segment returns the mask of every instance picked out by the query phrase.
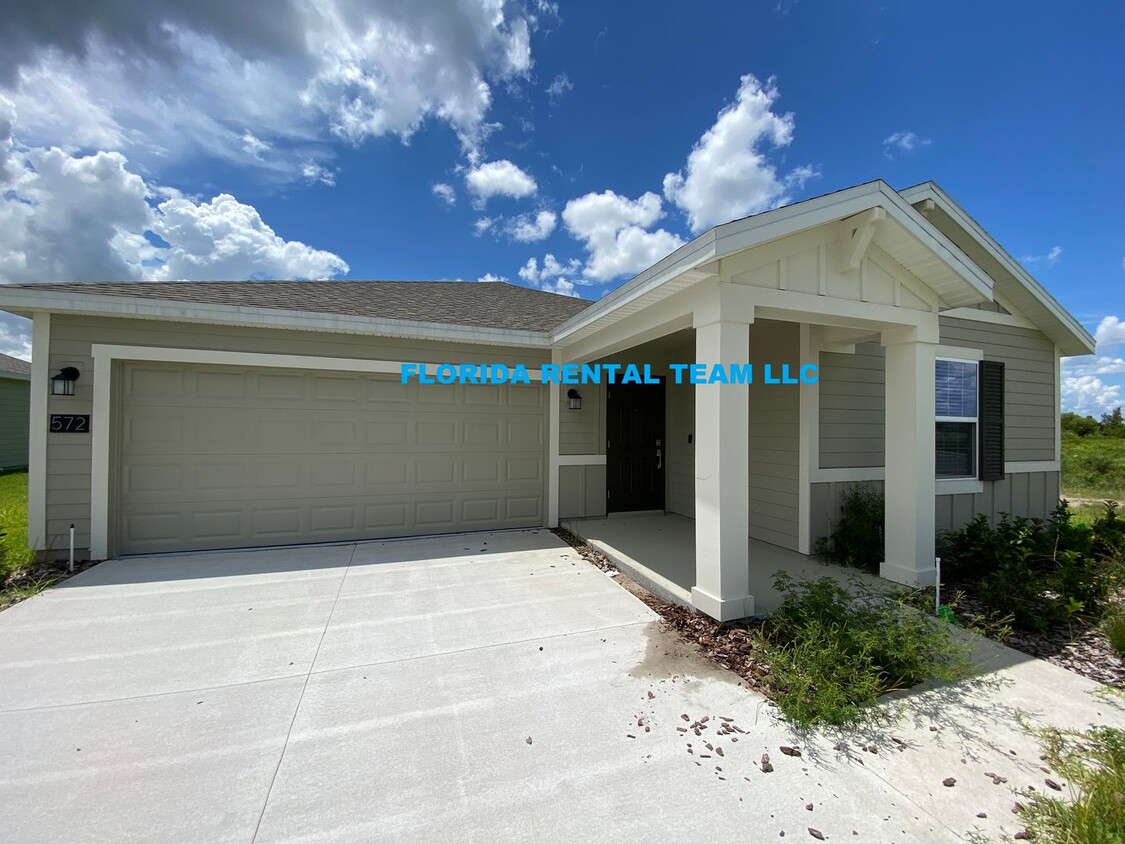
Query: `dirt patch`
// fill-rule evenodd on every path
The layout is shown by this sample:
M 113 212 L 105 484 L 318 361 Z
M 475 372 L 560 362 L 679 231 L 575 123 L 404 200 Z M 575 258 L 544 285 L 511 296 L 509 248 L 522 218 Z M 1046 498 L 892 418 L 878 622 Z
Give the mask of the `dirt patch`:
M 691 609 L 659 599 L 619 571 L 607 557 L 564 528 L 552 530 L 558 537 L 571 546 L 586 560 L 614 577 L 619 584 L 660 616 L 662 629 L 675 634 L 713 664 L 734 672 L 751 688 L 769 697 L 771 675 L 763 654 L 756 645 L 753 633 L 767 622 L 761 620 L 721 624 Z

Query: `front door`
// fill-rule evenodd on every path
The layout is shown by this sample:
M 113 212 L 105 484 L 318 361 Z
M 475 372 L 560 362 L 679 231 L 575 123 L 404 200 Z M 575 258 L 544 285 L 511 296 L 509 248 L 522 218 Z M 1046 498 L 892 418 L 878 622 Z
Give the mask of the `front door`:
M 607 399 L 607 511 L 663 510 L 665 505 L 664 481 L 667 450 L 665 440 L 665 385 L 663 380 L 658 384 L 617 384 L 609 386 Z

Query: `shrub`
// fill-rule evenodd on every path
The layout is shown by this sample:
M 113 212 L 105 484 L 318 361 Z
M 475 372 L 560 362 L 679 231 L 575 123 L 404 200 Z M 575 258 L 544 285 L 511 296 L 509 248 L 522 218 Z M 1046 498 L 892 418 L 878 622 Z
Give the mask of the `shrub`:
M 979 597 L 995 612 L 1011 615 L 1015 627 L 1041 631 L 1083 615 L 1099 613 L 1114 582 L 1114 568 L 1107 557 L 1120 542 L 1123 524 L 1112 507 L 1091 526 L 1076 523 L 1066 503 L 1062 501 L 1047 520 L 1001 515 L 994 525 L 982 514 L 961 529 L 944 535 L 939 542 L 943 573 L 949 579 L 977 584 Z
M 1038 791 L 1026 791 L 1023 795 L 1027 802 L 1021 817 L 1032 840 L 1052 844 L 1106 844 L 1125 840 L 1125 731 L 1108 727 L 1096 727 L 1084 732 L 1066 732 L 1050 729 L 1038 732 L 1044 747 L 1044 762 L 1067 783 L 1070 793 L 1068 798 L 1054 798 Z
M 813 549 L 816 556 L 834 564 L 858 568 L 876 575 L 884 558 L 884 497 L 876 487 L 863 483 L 849 484 L 843 492 L 839 519 L 833 524 L 830 535 L 817 540 Z
M 784 594 L 783 603 L 758 635 L 769 659 L 773 696 L 785 717 L 801 728 L 819 724 L 845 726 L 876 719 L 876 712 L 870 708 L 880 694 L 912 687 L 928 679 L 955 680 L 968 675 L 970 644 L 954 636 L 947 625 L 909 606 L 910 594 L 889 595 L 856 585 L 854 594 L 829 577 L 797 582 L 781 571 L 774 578 L 774 588 Z

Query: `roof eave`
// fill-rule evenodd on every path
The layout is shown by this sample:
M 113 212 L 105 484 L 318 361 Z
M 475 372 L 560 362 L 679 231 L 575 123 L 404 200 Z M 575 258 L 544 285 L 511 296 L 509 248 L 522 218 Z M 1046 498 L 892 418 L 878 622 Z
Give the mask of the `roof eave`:
M 150 298 L 50 290 L 50 285 L 33 288 L 17 288 L 0 285 L 0 308 L 24 316 L 31 316 L 37 312 L 219 324 L 246 327 L 323 331 L 338 333 L 538 348 L 550 348 L 548 332 L 368 317 L 282 309 L 159 300 Z
M 912 205 L 926 199 L 932 200 L 964 230 L 970 235 L 1043 305 L 1055 320 L 1063 335 L 1039 326 L 1048 336 L 1054 335 L 1062 353 L 1067 356 L 1095 353 L 1096 343 L 1094 337 L 1032 276 L 960 206 L 953 200 L 934 182 L 928 181 L 898 192 L 904 201 Z

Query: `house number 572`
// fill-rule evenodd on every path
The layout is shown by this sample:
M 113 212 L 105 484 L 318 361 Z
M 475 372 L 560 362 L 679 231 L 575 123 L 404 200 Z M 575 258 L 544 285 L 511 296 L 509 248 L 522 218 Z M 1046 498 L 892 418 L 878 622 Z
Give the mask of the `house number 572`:
M 88 433 L 90 430 L 90 415 L 62 414 L 51 414 L 50 418 L 49 431 L 57 433 Z

